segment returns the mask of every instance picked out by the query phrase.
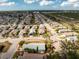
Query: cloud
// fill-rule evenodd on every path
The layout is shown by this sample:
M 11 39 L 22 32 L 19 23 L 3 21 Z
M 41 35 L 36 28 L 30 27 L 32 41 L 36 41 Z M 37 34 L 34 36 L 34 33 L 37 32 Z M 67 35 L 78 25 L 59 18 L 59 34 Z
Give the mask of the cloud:
M 4 3 L 0 3 L 0 6 L 10 6 L 15 5 L 15 2 L 2 2 Z
M 69 6 L 74 4 L 69 2 L 65 1 L 61 3 L 61 6 Z
M 72 6 L 70 7 L 75 7 L 79 6 L 79 0 L 66 0 L 68 1 L 63 1 L 60 6 L 65 7 L 67 6 L 68 7 Z
M 9 0 L 0 0 L 0 6 L 10 6 L 15 5 L 15 2 L 9 2 Z
M 41 1 L 40 2 L 40 6 L 49 5 L 53 4 L 54 2 L 53 1 L 43 0 Z
M 73 5 L 75 7 L 79 7 L 79 2 L 78 2 Z
M 2 2 L 7 2 L 9 0 L 0 0 L 0 4 Z
M 51 0 L 24 0 L 25 3 L 30 4 L 37 2 L 40 6 L 49 5 L 53 4 L 53 1 Z
M 36 1 L 32 0 L 24 0 L 24 2 L 30 4 Z
M 77 0 L 69 0 L 67 1 L 73 3 L 79 1 Z
M 31 4 L 35 2 L 40 1 L 38 0 L 24 0 L 25 3 L 30 4 Z

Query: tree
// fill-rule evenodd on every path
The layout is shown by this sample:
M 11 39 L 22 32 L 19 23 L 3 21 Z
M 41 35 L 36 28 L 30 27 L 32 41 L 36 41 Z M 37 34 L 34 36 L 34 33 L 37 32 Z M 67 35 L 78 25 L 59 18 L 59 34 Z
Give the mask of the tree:
M 19 46 L 22 46 L 25 42 L 26 41 L 20 41 Z
M 36 51 L 37 49 L 37 54 L 39 50 L 39 49 L 38 45 Z

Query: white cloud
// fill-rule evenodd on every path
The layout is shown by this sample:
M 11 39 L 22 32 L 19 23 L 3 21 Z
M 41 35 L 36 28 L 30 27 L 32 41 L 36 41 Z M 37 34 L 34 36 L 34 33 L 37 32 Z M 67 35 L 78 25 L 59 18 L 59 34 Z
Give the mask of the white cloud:
M 69 0 L 67 1 L 73 3 L 79 1 L 77 0 Z
M 2 2 L 1 4 L 0 2 L 0 6 L 10 6 L 15 5 L 15 2 Z
M 25 3 L 31 4 L 38 1 L 40 0 L 24 0 Z
M 78 2 L 73 5 L 75 7 L 79 7 L 79 2 Z
M 24 0 L 25 3 L 30 4 L 37 2 L 40 6 L 49 5 L 53 4 L 53 1 L 49 0 Z
M 9 0 L 0 0 L 0 4 L 2 2 L 7 2 Z
M 34 2 L 34 0 L 24 0 L 24 2 L 30 4 Z
M 69 2 L 65 1 L 61 3 L 61 6 L 69 6 L 74 4 Z
M 0 0 L 0 6 L 10 6 L 15 5 L 15 2 L 11 2 L 8 0 Z
M 79 6 L 79 2 L 78 4 L 79 0 L 68 0 L 63 2 L 62 2 L 60 6 L 65 7 L 63 6 L 71 7 L 69 6 L 74 7 L 75 7 Z
M 43 0 L 41 1 L 40 2 L 40 6 L 49 5 L 53 4 L 53 1 Z

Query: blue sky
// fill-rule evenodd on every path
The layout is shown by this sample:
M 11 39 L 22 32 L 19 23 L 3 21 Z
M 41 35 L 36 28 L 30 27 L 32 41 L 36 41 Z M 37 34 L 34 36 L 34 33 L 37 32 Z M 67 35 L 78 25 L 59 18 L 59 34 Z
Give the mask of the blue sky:
M 0 0 L 0 11 L 11 10 L 79 10 L 79 0 Z

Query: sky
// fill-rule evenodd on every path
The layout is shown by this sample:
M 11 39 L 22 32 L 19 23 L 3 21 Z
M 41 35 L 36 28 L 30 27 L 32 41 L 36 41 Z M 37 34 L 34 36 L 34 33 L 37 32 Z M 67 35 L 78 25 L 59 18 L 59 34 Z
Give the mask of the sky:
M 0 11 L 14 10 L 79 10 L 79 0 L 0 0 Z

